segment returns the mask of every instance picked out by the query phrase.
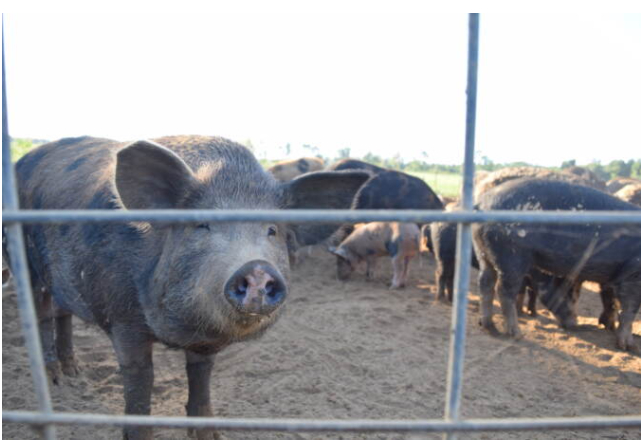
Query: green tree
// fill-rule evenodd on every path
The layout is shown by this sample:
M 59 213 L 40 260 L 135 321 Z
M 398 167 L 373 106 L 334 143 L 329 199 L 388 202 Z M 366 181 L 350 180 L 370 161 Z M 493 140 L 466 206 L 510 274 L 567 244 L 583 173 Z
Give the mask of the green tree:
M 636 178 L 641 178 L 641 159 L 634 161 L 631 167 L 631 171 L 630 176 Z
M 338 158 L 340 159 L 349 158 L 351 153 L 351 148 L 347 147 L 343 148 L 338 150 Z
M 607 165 L 605 169 L 609 173 L 611 177 L 629 177 L 631 173 L 632 161 L 626 162 L 622 160 L 614 160 Z
M 380 166 L 382 165 L 382 161 L 381 157 L 370 152 L 368 152 L 363 158 L 363 160 L 371 164 L 377 165 Z
M 562 162 L 561 167 L 561 169 L 564 169 L 576 166 L 576 160 L 574 159 L 570 160 L 567 160 Z

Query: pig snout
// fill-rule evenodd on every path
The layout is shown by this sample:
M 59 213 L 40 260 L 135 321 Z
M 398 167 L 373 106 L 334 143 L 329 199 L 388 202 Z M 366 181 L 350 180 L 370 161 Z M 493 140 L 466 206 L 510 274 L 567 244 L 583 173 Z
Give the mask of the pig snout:
M 224 290 L 227 299 L 240 313 L 254 315 L 268 315 L 279 307 L 285 300 L 287 293 L 287 284 L 276 268 L 266 261 L 254 260 L 245 264 L 234 273 L 226 282 Z

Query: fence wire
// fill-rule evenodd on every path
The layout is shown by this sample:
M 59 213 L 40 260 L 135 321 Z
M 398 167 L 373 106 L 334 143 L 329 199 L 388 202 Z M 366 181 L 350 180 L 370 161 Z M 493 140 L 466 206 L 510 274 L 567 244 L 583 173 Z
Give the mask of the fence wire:
M 522 430 L 596 429 L 641 427 L 641 416 L 541 418 L 460 419 L 460 404 L 464 358 L 466 309 L 469 283 L 469 264 L 471 252 L 470 224 L 476 222 L 507 222 L 571 224 L 593 223 L 612 224 L 641 224 L 641 214 L 628 212 L 516 212 L 510 211 L 476 212 L 472 211 L 474 135 L 475 127 L 479 15 L 470 13 L 469 22 L 467 105 L 464 175 L 462 197 L 464 210 L 455 212 L 413 211 L 329 211 L 299 210 L 263 211 L 165 210 L 147 211 L 51 210 L 34 211 L 19 209 L 13 166 L 11 162 L 8 123 L 3 39 L 2 101 L 3 113 L 3 219 L 6 226 L 7 245 L 12 256 L 12 269 L 15 280 L 21 321 L 30 360 L 30 366 L 38 401 L 38 412 L 2 411 L 2 422 L 28 424 L 40 428 L 44 439 L 55 439 L 54 425 L 63 424 L 88 425 L 147 426 L 170 428 L 214 428 L 224 430 L 254 430 L 292 432 L 443 432 L 453 439 L 456 432 Z M 62 413 L 53 412 L 37 326 L 37 319 L 30 285 L 21 224 L 27 223 L 102 222 L 147 221 L 152 222 L 198 222 L 206 221 L 276 221 L 333 223 L 375 221 L 425 222 L 442 221 L 459 223 L 456 264 L 455 288 L 447 380 L 447 395 L 444 419 L 408 420 L 380 420 L 258 419 L 202 417 L 175 417 Z

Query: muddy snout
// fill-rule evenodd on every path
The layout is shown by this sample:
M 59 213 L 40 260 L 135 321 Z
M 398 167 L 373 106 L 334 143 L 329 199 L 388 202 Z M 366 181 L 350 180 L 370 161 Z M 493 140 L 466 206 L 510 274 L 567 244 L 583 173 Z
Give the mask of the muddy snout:
M 270 263 L 260 260 L 254 260 L 245 264 L 234 273 L 227 281 L 224 289 L 226 298 L 239 312 L 254 315 L 268 315 L 279 307 L 284 301 L 287 295 L 287 286 L 282 276 Z

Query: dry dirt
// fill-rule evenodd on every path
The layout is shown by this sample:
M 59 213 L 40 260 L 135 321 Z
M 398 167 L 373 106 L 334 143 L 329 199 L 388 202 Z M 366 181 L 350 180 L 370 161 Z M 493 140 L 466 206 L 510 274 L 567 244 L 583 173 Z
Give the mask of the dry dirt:
M 439 418 L 443 415 L 451 306 L 434 301 L 433 261 L 429 255 L 412 263 L 409 288 L 399 291 L 388 291 L 387 284 L 391 278 L 390 260 L 380 261 L 377 281 L 365 282 L 362 272 L 346 283 L 336 281 L 333 257 L 315 248 L 293 272 L 293 289 L 286 312 L 278 324 L 261 339 L 229 347 L 218 355 L 212 380 L 213 406 L 218 417 L 365 418 L 409 419 Z M 641 357 L 615 349 L 613 334 L 596 327 L 601 307 L 597 294 L 585 290 L 580 302 L 580 322 L 586 329 L 567 332 L 559 329 L 548 311 L 539 306 L 540 316 L 520 319 L 526 337 L 519 341 L 491 337 L 478 329 L 478 299 L 475 280 L 470 295 L 462 412 L 465 418 L 616 415 L 641 413 Z M 75 320 L 75 343 L 82 370 L 81 375 L 51 388 L 55 410 L 63 411 L 121 414 L 123 410 L 122 385 L 109 339 L 96 328 Z M 19 325 L 14 290 L 3 289 L 2 386 L 2 409 L 35 410 L 35 398 Z M 183 416 L 187 390 L 182 353 L 157 345 L 154 356 L 156 378 L 153 396 L 153 414 Z M 460 438 L 507 439 L 527 438 L 548 439 L 582 438 L 639 439 L 639 430 L 627 430 L 465 434 Z M 256 439 L 377 438 L 409 439 L 440 438 L 440 435 L 393 434 L 294 434 L 225 432 L 225 439 Z M 59 439 L 119 439 L 119 428 L 91 427 L 58 427 Z M 27 426 L 3 424 L 3 439 L 28 439 L 37 437 Z M 188 439 L 184 430 L 161 430 L 155 433 L 158 439 Z M 641 334 L 641 316 L 634 325 L 635 335 Z M 497 315 L 499 329 L 503 323 Z

